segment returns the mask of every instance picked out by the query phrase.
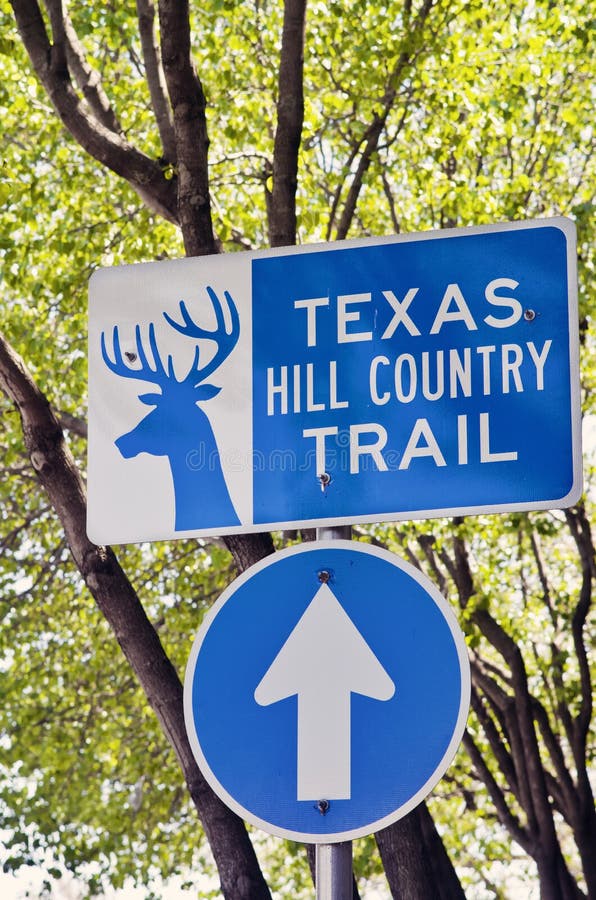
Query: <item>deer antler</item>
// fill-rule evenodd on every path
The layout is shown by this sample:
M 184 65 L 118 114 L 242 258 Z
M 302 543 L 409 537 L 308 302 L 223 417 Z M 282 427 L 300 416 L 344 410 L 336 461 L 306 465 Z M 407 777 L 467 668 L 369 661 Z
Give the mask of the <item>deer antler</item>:
M 164 316 L 169 325 L 182 334 L 189 337 L 214 340 L 217 345 L 217 349 L 212 359 L 203 367 L 199 367 L 199 349 L 197 345 L 193 367 L 186 377 L 185 381 L 200 377 L 196 385 L 208 378 L 223 362 L 230 355 L 238 340 L 240 332 L 240 325 L 238 312 L 234 302 L 228 291 L 224 291 L 224 296 L 228 306 L 231 322 L 231 329 L 229 334 L 226 329 L 224 312 L 221 302 L 213 289 L 207 285 L 206 290 L 212 302 L 216 320 L 216 328 L 211 331 L 200 326 L 192 319 L 184 301 L 180 301 L 180 312 L 184 323 L 177 322 L 164 312 Z
M 110 358 L 106 347 L 105 332 L 101 333 L 101 348 L 103 360 L 111 371 L 120 376 L 149 382 L 163 387 L 169 382 L 175 379 L 172 356 L 168 354 L 167 371 L 164 366 L 158 350 L 154 326 L 152 322 L 149 326 L 149 342 L 154 362 L 154 368 L 150 363 L 143 345 L 140 326 L 136 326 L 135 331 L 137 355 L 141 363 L 141 368 L 131 368 L 124 360 L 120 342 L 118 326 L 114 326 L 112 339 L 114 360 Z

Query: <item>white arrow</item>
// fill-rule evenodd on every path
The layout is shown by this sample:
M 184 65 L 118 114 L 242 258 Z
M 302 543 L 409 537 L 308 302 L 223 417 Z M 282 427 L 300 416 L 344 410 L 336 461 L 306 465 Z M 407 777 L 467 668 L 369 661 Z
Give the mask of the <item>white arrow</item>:
M 268 705 L 298 694 L 297 759 L 297 800 L 349 799 L 351 795 L 351 747 L 350 696 L 352 692 L 379 700 L 389 700 L 395 692 L 395 685 L 350 619 L 327 584 L 323 584 L 314 597 L 255 690 L 254 697 L 259 705 Z

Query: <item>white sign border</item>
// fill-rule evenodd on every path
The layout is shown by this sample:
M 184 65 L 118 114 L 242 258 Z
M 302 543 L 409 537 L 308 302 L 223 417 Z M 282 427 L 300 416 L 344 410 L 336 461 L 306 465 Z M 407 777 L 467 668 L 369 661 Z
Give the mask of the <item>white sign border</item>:
M 347 540 L 320 540 L 294 546 L 266 557 L 245 571 L 227 587 L 205 616 L 193 643 L 186 669 L 184 683 L 184 714 L 187 733 L 193 754 L 201 771 L 211 788 L 226 805 L 246 821 L 272 835 L 300 842 L 323 844 L 334 843 L 363 837 L 387 827 L 405 816 L 424 800 L 440 780 L 453 760 L 464 733 L 470 705 L 471 681 L 468 653 L 463 635 L 451 606 L 430 579 L 408 562 L 387 550 L 365 543 Z M 458 656 L 461 679 L 460 705 L 453 734 L 445 753 L 432 774 L 412 798 L 392 813 L 366 825 L 355 829 L 332 833 L 312 833 L 289 830 L 272 824 L 255 815 L 236 800 L 217 779 L 204 756 L 194 722 L 192 695 L 195 670 L 199 653 L 209 628 L 224 605 L 243 585 L 259 572 L 291 556 L 316 551 L 338 549 L 375 556 L 399 569 L 416 581 L 438 606 L 452 635 Z

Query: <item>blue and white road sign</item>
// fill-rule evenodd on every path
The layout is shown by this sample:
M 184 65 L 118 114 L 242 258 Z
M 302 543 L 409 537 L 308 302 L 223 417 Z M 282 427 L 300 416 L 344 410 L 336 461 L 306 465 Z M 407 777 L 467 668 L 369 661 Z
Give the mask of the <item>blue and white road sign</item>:
M 206 779 L 221 799 L 246 820 L 272 834 L 308 842 L 335 842 L 369 834 L 408 814 L 432 789 L 452 761 L 465 727 L 470 693 L 469 665 L 464 640 L 448 603 L 428 579 L 415 568 L 387 551 L 351 541 L 323 541 L 284 550 L 252 567 L 230 585 L 206 617 L 192 647 L 186 673 L 184 695 L 186 725 L 193 752 Z
M 99 544 L 208 534 L 569 506 L 581 493 L 580 407 L 574 225 L 568 219 L 553 219 L 104 269 L 95 274 L 90 285 L 89 377 L 89 536 Z

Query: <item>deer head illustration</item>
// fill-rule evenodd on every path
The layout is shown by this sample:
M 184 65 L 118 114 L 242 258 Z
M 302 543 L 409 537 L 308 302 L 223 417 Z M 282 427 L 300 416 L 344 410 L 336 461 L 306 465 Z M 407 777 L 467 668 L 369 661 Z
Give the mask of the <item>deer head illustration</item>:
M 177 378 L 172 355 L 168 354 L 165 366 L 160 354 L 153 322 L 148 329 L 150 356 L 144 346 L 140 324 L 135 327 L 136 353 L 122 353 L 118 326 L 114 327 L 112 337 L 112 357 L 108 352 L 105 335 L 101 334 L 101 352 L 105 364 L 115 375 L 152 384 L 160 390 L 137 395 L 141 403 L 154 408 L 131 431 L 118 438 L 115 443 L 122 456 L 127 459 L 144 452 L 151 455 L 168 457 L 173 480 L 175 499 L 175 530 L 183 530 L 239 524 L 239 520 L 232 503 L 223 473 L 218 448 L 208 415 L 199 405 L 217 395 L 222 389 L 206 381 L 231 354 L 239 338 L 240 326 L 238 312 L 230 293 L 224 292 L 230 316 L 230 331 L 226 329 L 224 309 L 215 291 L 206 287 L 215 315 L 216 325 L 212 331 L 198 325 L 191 316 L 184 301 L 179 302 L 181 321 L 177 321 L 164 311 L 163 316 L 169 325 L 179 333 L 197 341 L 191 366 L 182 378 Z M 216 352 L 205 364 L 201 364 L 201 342 L 205 340 L 215 342 Z M 137 361 L 141 364 L 133 368 L 130 363 Z

